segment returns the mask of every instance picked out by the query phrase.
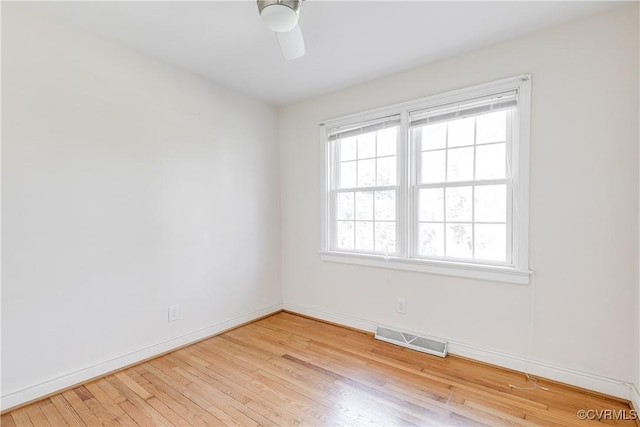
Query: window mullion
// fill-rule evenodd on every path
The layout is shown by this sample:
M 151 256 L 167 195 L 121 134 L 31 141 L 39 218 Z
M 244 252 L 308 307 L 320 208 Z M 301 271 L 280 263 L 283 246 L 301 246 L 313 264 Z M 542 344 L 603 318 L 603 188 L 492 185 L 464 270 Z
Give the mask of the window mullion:
M 376 218 L 375 214 L 376 210 L 376 193 L 374 189 L 371 193 L 372 195 L 372 210 L 371 214 L 372 220 L 372 246 L 374 251 L 377 251 L 376 244 Z M 378 152 L 377 147 L 377 134 L 376 132 L 374 142 L 374 176 L 375 184 L 378 185 L 378 160 L 377 156 Z
M 478 186 L 495 185 L 506 184 L 510 182 L 510 180 L 505 178 L 505 179 L 482 180 L 478 181 L 470 181 L 448 182 L 443 182 L 424 184 L 417 184 L 416 187 L 420 189 L 431 188 L 448 188 L 457 187 Z
M 411 195 L 409 186 L 411 181 L 409 175 L 411 170 L 410 163 L 411 158 L 408 134 L 409 130 L 408 123 L 408 112 L 403 111 L 400 116 L 400 126 L 397 150 L 398 156 L 397 164 L 400 166 L 397 172 L 398 187 L 398 192 L 396 196 L 396 244 L 398 253 L 404 257 L 409 257 L 411 252 L 410 245 L 412 239 L 409 234 L 412 229 L 410 207 L 413 203 L 410 199 Z
M 443 256 L 446 257 L 447 255 L 447 202 L 446 204 L 447 196 L 447 187 L 443 185 Z M 449 137 L 449 123 L 446 127 L 445 138 L 445 182 L 449 181 L 448 180 L 448 165 L 449 143 L 448 145 Z
M 380 191 L 397 190 L 399 186 L 380 186 L 378 187 L 355 187 L 339 189 L 334 190 L 338 193 L 360 192 L 367 191 Z
M 416 186 L 420 179 L 420 169 L 418 168 L 420 152 L 421 147 L 414 136 L 419 135 L 420 139 L 422 136 L 422 129 L 415 130 L 408 126 L 407 133 L 409 151 L 409 159 L 407 159 L 409 190 L 408 222 L 409 226 L 407 234 L 409 240 L 408 251 L 408 257 L 415 258 L 417 251 L 417 245 L 419 230 L 419 208 L 418 193 Z
M 329 156 L 335 160 L 330 163 L 329 177 L 330 197 L 328 216 L 331 224 L 329 231 L 329 247 L 333 248 L 337 247 L 337 215 L 336 211 L 337 197 L 336 188 L 338 188 L 340 181 L 340 165 L 341 157 L 339 147 L 337 141 L 332 141 L 329 146 Z
M 471 246 L 472 259 L 476 259 L 475 249 L 476 245 L 475 236 L 476 227 L 475 226 L 475 191 L 476 187 L 474 183 L 471 187 L 471 213 L 472 217 L 471 230 L 472 231 L 471 236 L 472 248 Z M 473 148 L 473 162 L 472 167 L 473 171 L 472 176 L 475 184 L 476 177 L 476 166 L 477 144 L 477 121 L 478 120 L 474 119 L 474 135 L 473 139 L 474 143 Z

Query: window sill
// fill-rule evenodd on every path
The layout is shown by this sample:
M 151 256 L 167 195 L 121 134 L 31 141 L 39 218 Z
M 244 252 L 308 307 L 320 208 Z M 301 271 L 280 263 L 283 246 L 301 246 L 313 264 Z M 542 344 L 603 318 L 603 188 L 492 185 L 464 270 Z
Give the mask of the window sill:
M 532 271 L 524 270 L 510 267 L 506 267 L 460 263 L 431 261 L 390 257 L 339 252 L 320 252 L 322 261 L 343 263 L 375 267 L 452 276 L 509 283 L 527 285 Z

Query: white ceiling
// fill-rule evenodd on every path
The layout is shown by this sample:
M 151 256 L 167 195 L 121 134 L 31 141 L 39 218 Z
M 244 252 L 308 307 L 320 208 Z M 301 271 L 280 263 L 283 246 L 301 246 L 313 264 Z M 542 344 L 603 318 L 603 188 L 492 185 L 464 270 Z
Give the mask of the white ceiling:
M 371 1 L 338 1 L 306 0 L 299 20 L 306 40 L 307 56 L 289 63 L 282 58 L 275 35 L 263 26 L 254 0 L 233 1 L 53 2 L 30 3 L 30 7 L 44 14 L 113 40 L 274 105 L 281 106 L 416 66 L 456 55 L 554 25 L 621 5 L 612 1 L 499 2 Z

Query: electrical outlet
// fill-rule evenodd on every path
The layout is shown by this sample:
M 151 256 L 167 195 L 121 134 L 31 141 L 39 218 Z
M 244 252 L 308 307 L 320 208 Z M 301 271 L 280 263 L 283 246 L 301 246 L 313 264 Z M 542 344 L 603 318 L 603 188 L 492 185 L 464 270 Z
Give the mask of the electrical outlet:
M 173 305 L 168 307 L 168 321 L 171 322 L 175 321 L 179 319 L 179 305 Z
M 406 314 L 406 302 L 404 298 L 400 297 L 398 297 L 396 303 L 396 312 L 402 314 Z

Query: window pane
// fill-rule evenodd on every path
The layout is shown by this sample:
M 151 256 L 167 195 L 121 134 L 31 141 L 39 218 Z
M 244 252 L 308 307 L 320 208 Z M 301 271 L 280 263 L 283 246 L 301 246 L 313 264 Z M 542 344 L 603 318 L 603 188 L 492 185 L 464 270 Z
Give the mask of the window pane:
M 396 185 L 396 165 L 397 159 L 396 156 L 377 158 L 377 185 L 379 186 Z
M 505 141 L 506 137 L 506 111 L 499 111 L 499 112 L 477 116 L 476 143 L 480 144 Z
M 375 251 L 387 254 L 391 254 L 396 252 L 396 230 L 395 223 L 387 222 L 375 222 Z
M 503 143 L 481 146 L 476 147 L 476 179 L 501 179 L 505 178 L 506 161 L 505 154 L 505 144 Z
M 421 189 L 419 192 L 419 221 L 444 221 L 444 203 L 443 194 L 444 190 L 440 188 L 436 188 L 432 189 Z
M 351 188 L 356 186 L 356 163 L 357 162 L 353 161 L 346 162 L 340 163 L 340 184 L 339 188 Z
M 356 158 L 356 147 L 357 137 L 353 137 L 345 138 L 340 140 L 340 161 L 355 160 Z
M 369 158 L 375 157 L 376 132 L 369 132 L 369 133 L 358 135 L 358 159 Z
M 367 221 L 356 221 L 355 225 L 356 229 L 356 235 L 355 248 L 364 250 L 373 251 L 374 247 L 373 232 L 373 222 Z
M 361 220 L 373 220 L 373 192 L 357 192 L 355 197 L 356 213 L 356 219 Z
M 381 156 L 396 155 L 397 137 L 398 128 L 396 127 L 385 129 L 377 132 L 377 156 Z
M 461 119 L 448 122 L 448 147 L 453 147 L 469 145 L 474 145 L 474 129 L 475 117 Z
M 472 239 L 471 224 L 447 224 L 446 231 L 446 256 L 461 258 L 472 258 Z
M 421 256 L 444 256 L 444 224 L 440 223 L 433 224 L 431 223 L 419 223 L 418 252 Z
M 475 221 L 486 222 L 506 222 L 506 185 L 491 185 L 489 186 L 477 186 L 475 189 Z
M 376 191 L 375 194 L 375 220 L 388 220 L 395 221 L 395 212 L 396 208 L 395 191 Z
M 354 221 L 337 221 L 337 247 L 343 249 L 354 249 Z
M 336 215 L 339 220 L 354 220 L 354 193 L 348 192 L 350 193 L 337 193 L 337 210 Z
M 506 225 L 482 224 L 477 224 L 475 230 L 475 257 L 478 259 L 491 260 L 505 262 L 506 260 Z
M 447 129 L 447 122 L 425 126 L 421 128 L 422 133 L 421 150 L 430 150 L 444 148 L 446 147 Z
M 472 187 L 453 187 L 446 189 L 446 221 L 472 221 Z
M 421 153 L 421 183 L 430 183 L 445 182 L 445 161 L 446 157 L 445 150 L 438 151 L 426 152 Z
M 370 160 L 366 160 L 358 161 L 358 178 L 357 182 L 359 187 L 374 186 L 376 177 L 375 176 L 375 158 Z
M 452 149 L 448 151 L 448 157 L 447 180 L 450 182 L 472 180 L 473 178 L 473 147 L 468 148 Z

